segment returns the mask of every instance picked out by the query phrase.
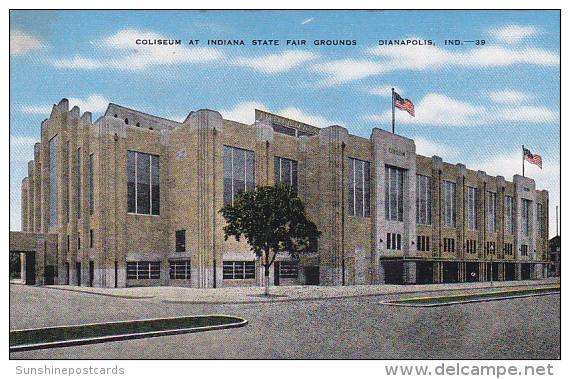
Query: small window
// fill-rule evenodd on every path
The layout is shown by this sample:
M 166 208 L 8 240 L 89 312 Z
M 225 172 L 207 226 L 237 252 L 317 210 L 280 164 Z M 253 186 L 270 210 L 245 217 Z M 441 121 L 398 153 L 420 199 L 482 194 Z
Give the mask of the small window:
M 92 228 L 90 231 L 90 248 L 93 248 L 94 244 L 94 232 Z
M 469 254 L 476 254 L 476 244 L 477 244 L 476 240 L 467 240 L 466 243 L 466 252 Z
M 430 249 L 429 242 L 430 238 L 427 236 L 417 236 L 417 250 L 420 251 L 429 251 Z
M 176 252 L 185 252 L 186 250 L 186 245 L 185 247 L 186 241 L 186 231 L 184 230 L 179 230 L 175 232 Z
M 443 252 L 451 252 L 451 253 L 455 252 L 455 239 L 451 238 L 443 238 L 444 245 L 443 248 Z
M 387 241 L 386 245 L 388 250 L 401 250 L 401 234 L 393 233 L 387 233 Z
M 128 126 L 129 122 L 128 118 L 125 118 L 124 123 L 125 121 L 125 125 L 126 123 Z

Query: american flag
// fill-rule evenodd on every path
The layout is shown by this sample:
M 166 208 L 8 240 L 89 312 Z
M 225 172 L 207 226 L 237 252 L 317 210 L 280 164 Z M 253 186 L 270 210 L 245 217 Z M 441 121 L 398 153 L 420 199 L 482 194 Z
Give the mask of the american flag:
M 398 93 L 394 92 L 393 91 L 394 97 L 394 103 L 395 105 L 398 109 L 406 111 L 411 115 L 415 117 L 414 110 L 414 106 L 412 102 L 408 99 L 403 99 Z
M 542 170 L 542 159 L 540 155 L 536 154 L 532 154 L 530 150 L 525 148 L 523 148 L 524 158 L 529 162 L 538 165 Z

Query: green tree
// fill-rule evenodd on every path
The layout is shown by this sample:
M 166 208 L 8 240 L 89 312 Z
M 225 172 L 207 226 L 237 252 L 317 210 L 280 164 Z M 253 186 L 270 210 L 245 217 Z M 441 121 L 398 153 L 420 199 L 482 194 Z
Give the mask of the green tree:
M 288 252 L 293 259 L 298 259 L 301 254 L 314 250 L 318 238 L 321 233 L 313 222 L 307 218 L 304 205 L 294 192 L 290 186 L 284 183 L 278 183 L 273 186 L 258 186 L 253 190 L 240 193 L 233 203 L 225 205 L 220 211 L 227 223 L 224 229 L 226 241 L 231 235 L 238 241 L 244 237 L 257 257 L 261 258 L 265 276 L 265 295 L 269 295 L 269 272 L 278 252 Z

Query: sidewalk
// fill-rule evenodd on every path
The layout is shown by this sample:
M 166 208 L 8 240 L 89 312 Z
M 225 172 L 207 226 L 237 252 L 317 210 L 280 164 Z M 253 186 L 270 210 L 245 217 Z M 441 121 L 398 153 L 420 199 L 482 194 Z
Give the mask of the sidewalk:
M 75 291 L 101 295 L 137 299 L 155 299 L 168 302 L 193 303 L 243 303 L 324 299 L 395 294 L 407 294 L 434 291 L 466 291 L 487 292 L 504 288 L 520 288 L 537 287 L 560 284 L 560 278 L 549 278 L 540 280 L 513 281 L 493 282 L 491 287 L 491 282 L 457 283 L 414 285 L 365 285 L 343 286 L 306 286 L 308 285 L 270 287 L 270 297 L 263 297 L 264 287 L 239 287 L 209 288 L 167 287 L 163 286 L 151 287 L 109 288 L 83 287 L 63 285 L 51 285 L 45 287 L 54 289 Z

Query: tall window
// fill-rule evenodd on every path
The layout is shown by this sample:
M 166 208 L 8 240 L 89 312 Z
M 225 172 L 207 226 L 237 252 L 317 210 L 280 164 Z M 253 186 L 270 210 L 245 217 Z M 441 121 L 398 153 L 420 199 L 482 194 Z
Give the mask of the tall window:
M 531 220 L 531 201 L 529 200 L 522 199 L 521 222 L 521 229 L 525 237 L 526 236 L 530 236 L 531 232 L 532 223 Z
M 543 208 L 542 204 L 537 204 L 537 223 L 538 233 L 537 237 L 542 239 L 544 230 L 543 217 Z
M 179 230 L 175 232 L 175 238 L 176 252 L 185 252 L 186 250 L 186 230 Z
M 486 195 L 487 199 L 486 198 L 487 206 L 487 227 L 489 232 L 495 232 L 496 230 L 496 193 L 491 192 L 487 191 Z
M 77 199 L 77 218 L 80 219 L 81 217 L 81 174 L 82 170 L 81 163 L 81 148 L 77 148 L 77 168 L 78 166 L 77 175 L 77 185 L 76 189 L 77 189 L 76 195 Z
M 416 220 L 417 224 L 427 225 L 431 225 L 431 177 L 426 176 L 417 174 L 416 178 Z
M 58 227 L 58 216 L 59 194 L 59 186 L 58 182 L 59 176 L 59 169 L 58 160 L 59 156 L 58 147 L 58 137 L 56 134 L 49 142 L 49 203 L 50 207 L 49 216 L 49 227 Z
M 446 227 L 456 227 L 456 201 L 455 203 L 456 195 L 456 184 L 452 182 L 446 181 L 442 181 L 442 187 L 443 209 L 443 225 Z
M 349 187 L 347 199 L 348 203 L 348 214 L 352 216 L 370 217 L 370 163 L 356 159 L 349 158 Z
M 89 167 L 89 209 L 91 216 L 94 212 L 94 154 L 90 154 Z
M 467 229 L 472 230 L 477 230 L 478 225 L 477 224 L 477 189 L 472 187 L 466 187 L 466 198 L 465 196 L 466 210 L 465 214 L 466 216 L 466 223 Z
M 294 193 L 297 193 L 298 187 L 298 163 L 297 161 L 279 157 L 274 157 L 274 167 L 275 183 L 279 182 L 283 182 L 289 184 L 292 188 Z
M 160 173 L 159 156 L 132 151 L 127 151 L 128 160 L 127 169 L 128 191 L 128 213 L 160 215 Z
M 224 146 L 224 204 L 232 203 L 240 192 L 251 190 L 255 188 L 255 160 L 253 151 L 246 150 L 228 146 Z
M 514 224 L 513 220 L 514 216 L 514 201 L 513 197 L 509 196 L 505 196 L 505 212 L 504 210 L 505 218 L 505 232 L 508 234 L 513 234 L 513 230 L 514 230 L 513 226 Z
M 387 220 L 396 221 L 403 221 L 403 192 L 404 170 L 395 167 L 385 166 L 385 212 Z

